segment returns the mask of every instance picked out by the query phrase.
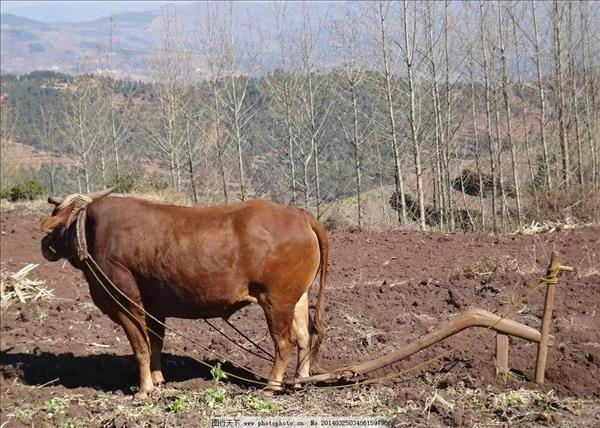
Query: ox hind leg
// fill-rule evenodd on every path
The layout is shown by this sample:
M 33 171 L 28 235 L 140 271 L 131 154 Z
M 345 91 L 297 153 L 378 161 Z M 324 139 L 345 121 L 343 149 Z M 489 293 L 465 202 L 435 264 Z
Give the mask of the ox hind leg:
M 165 382 L 162 371 L 161 360 L 161 354 L 164 341 L 165 329 L 164 325 L 165 319 L 164 317 L 156 317 L 159 322 L 147 316 L 146 320 L 150 345 L 150 363 L 151 377 L 154 385 L 159 386 Z
M 278 391 L 282 389 L 282 381 L 293 350 L 292 343 L 292 327 L 294 315 L 294 304 L 279 304 L 271 302 L 270 304 L 264 304 L 263 308 L 271 336 L 273 340 L 275 349 L 275 360 L 268 383 L 265 389 L 269 391 Z
M 298 350 L 298 357 L 296 373 L 296 377 L 305 377 L 309 376 L 310 368 L 310 358 L 311 356 L 309 327 L 308 329 L 309 317 L 308 292 L 305 292 L 295 306 L 293 322 L 293 328 Z

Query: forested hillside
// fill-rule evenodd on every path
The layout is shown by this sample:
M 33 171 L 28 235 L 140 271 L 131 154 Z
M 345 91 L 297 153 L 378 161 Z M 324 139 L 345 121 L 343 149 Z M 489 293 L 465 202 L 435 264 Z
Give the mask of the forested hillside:
M 509 230 L 536 221 L 598 221 L 599 195 L 600 84 L 598 4 L 586 2 L 452 3 L 429 2 L 407 3 L 368 2 L 317 22 L 307 14 L 289 14 L 284 3 L 271 7 L 276 30 L 267 47 L 232 40 L 233 7 L 214 9 L 203 24 L 183 32 L 175 15 L 164 9 L 160 19 L 162 36 L 151 63 L 151 83 L 115 80 L 108 66 L 107 71 L 74 76 L 52 72 L 2 76 L 2 139 L 71 158 L 73 165 L 51 161 L 10 175 L 3 160 L 3 191 L 28 174 L 38 178 L 49 193 L 88 192 L 113 185 L 122 192 L 167 190 L 184 195 L 192 203 L 205 204 L 261 197 L 305 207 L 333 226 L 388 227 L 398 224 L 450 230 Z M 275 68 L 260 63 L 264 49 L 278 61 Z

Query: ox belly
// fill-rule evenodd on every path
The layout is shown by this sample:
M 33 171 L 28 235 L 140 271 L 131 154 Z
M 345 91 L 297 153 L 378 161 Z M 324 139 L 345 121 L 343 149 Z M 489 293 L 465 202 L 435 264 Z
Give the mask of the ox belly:
M 193 319 L 214 318 L 229 318 L 232 314 L 257 300 L 249 294 L 249 288 L 247 284 L 238 282 L 234 284 L 229 282 L 222 282 L 218 286 L 209 282 L 191 283 L 183 283 L 151 281 L 144 281 L 140 286 L 143 304 L 147 311 L 156 316 Z

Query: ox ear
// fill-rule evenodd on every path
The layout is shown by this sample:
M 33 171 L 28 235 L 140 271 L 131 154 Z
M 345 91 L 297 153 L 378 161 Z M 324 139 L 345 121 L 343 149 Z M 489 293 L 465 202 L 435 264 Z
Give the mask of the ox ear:
M 40 230 L 45 233 L 48 234 L 52 232 L 58 228 L 63 226 L 66 224 L 68 217 L 65 212 L 55 216 L 51 216 L 43 218 L 40 224 Z
M 65 200 L 61 198 L 51 197 L 50 195 L 47 200 L 48 203 L 53 205 L 58 206 Z

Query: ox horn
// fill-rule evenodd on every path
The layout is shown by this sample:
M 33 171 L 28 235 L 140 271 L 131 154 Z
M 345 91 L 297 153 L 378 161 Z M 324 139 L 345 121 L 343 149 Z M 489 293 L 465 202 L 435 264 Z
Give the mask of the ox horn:
M 64 201 L 64 199 L 62 198 L 58 198 L 50 196 L 47 200 L 48 203 L 57 206 L 61 205 Z
M 86 196 L 90 197 L 89 198 L 93 200 L 98 199 L 109 194 L 113 192 L 114 188 L 110 188 L 108 189 L 92 193 Z

